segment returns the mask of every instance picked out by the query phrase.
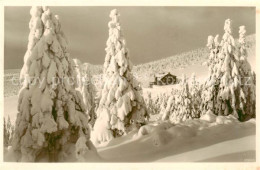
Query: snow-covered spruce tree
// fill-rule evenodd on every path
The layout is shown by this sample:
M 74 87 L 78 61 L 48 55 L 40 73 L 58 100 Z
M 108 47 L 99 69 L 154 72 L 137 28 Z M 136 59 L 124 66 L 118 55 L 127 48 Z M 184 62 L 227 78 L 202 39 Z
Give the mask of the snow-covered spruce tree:
M 236 106 L 238 102 L 236 95 L 239 88 L 239 82 L 240 78 L 238 73 L 238 69 L 239 63 L 237 56 L 235 54 L 236 47 L 235 46 L 235 41 L 232 35 L 232 30 L 231 26 L 232 22 L 229 18 L 225 21 L 224 30 L 225 32 L 222 38 L 221 44 L 221 48 L 218 57 L 219 57 L 224 60 L 220 68 L 221 71 L 219 79 L 220 79 L 219 85 L 219 89 L 216 101 L 216 105 L 214 105 L 215 109 L 214 108 L 214 113 L 218 115 L 228 115 L 232 113 L 234 116 L 238 117 Z
M 9 147 L 12 143 L 14 132 L 14 124 L 13 126 L 10 120 L 10 116 L 8 115 L 6 126 L 7 132 L 9 137 L 8 138 L 8 145 Z
M 4 147 L 8 147 L 9 142 L 10 134 L 8 130 L 7 125 L 5 118 L 4 117 L 4 122 L 3 127 L 4 135 L 3 133 L 4 137 L 4 144 L 3 142 L 4 146 Z
M 149 92 L 148 91 L 147 96 L 145 100 L 146 105 L 148 114 L 149 116 L 157 114 L 159 115 L 160 107 L 159 103 L 158 105 L 159 98 L 158 94 L 157 96 L 152 96 L 152 94 L 153 93 Z
M 160 115 L 163 114 L 164 111 L 163 111 L 166 107 L 167 102 L 166 98 L 166 94 L 164 93 L 159 93 L 161 94 L 157 94 L 157 99 L 155 101 L 155 106 L 157 109 L 156 114 L 157 112 L 158 116 L 162 116 Z
M 79 159 L 87 159 L 84 155 L 94 148 L 89 138 L 90 134 L 88 121 L 90 120 L 86 112 L 87 110 L 82 98 L 80 92 L 75 90 L 77 85 L 75 73 L 73 70 L 72 60 L 67 50 L 67 41 L 64 34 L 61 29 L 58 15 L 53 15 L 48 7 L 32 7 L 30 11 L 31 19 L 29 24 L 30 32 L 28 40 L 28 45 L 26 53 L 24 57 L 24 65 L 21 72 L 20 77 L 24 83 L 19 93 L 18 106 L 18 112 L 16 120 L 14 138 L 12 144 L 12 148 L 14 152 L 21 156 L 18 161 L 28 161 L 32 162 L 41 159 L 40 155 L 45 156 L 51 161 L 62 161 L 66 160 L 67 156 L 73 156 Z
M 90 121 L 91 126 L 93 126 L 95 122 L 96 118 L 95 109 L 95 103 L 96 91 L 97 91 L 95 86 L 92 82 L 92 74 L 91 76 L 89 65 L 86 63 L 85 62 L 82 66 L 82 73 L 83 89 L 82 87 L 83 100 L 86 105 L 89 106 L 90 110 L 89 109 Z
M 136 89 L 133 76 L 131 72 L 132 68 L 132 65 L 129 59 L 129 53 L 126 47 L 126 42 L 122 34 L 121 27 L 119 21 L 119 12 L 115 9 L 110 12 L 110 17 L 112 20 L 108 23 L 109 31 L 109 37 L 106 44 L 106 55 L 104 65 L 103 82 L 104 82 L 101 94 L 99 105 L 97 111 L 97 119 L 95 123 L 92 135 L 92 140 L 96 143 L 104 142 L 109 141 L 114 137 L 127 133 L 128 131 L 145 123 L 145 118 L 147 113 L 144 101 L 142 97 Z
M 186 75 L 183 75 L 182 81 L 181 84 L 181 89 L 180 94 L 176 96 L 175 101 L 175 107 L 174 111 L 170 116 L 170 121 L 176 123 L 180 123 L 178 122 L 184 121 L 187 119 L 195 118 L 193 117 L 191 110 L 191 98 L 189 90 L 189 86 L 187 80 Z
M 238 51 L 238 53 L 240 64 L 238 71 L 241 79 L 241 84 L 239 94 L 240 104 L 239 102 L 239 107 L 237 106 L 239 116 L 240 120 L 246 120 L 250 118 L 255 117 L 256 111 L 255 109 L 256 105 L 256 96 L 255 91 L 256 93 L 255 79 L 255 75 L 253 71 L 252 72 L 251 67 L 247 59 L 246 42 L 245 37 L 246 31 L 245 26 L 240 26 L 239 29 Z
M 190 91 L 191 99 L 191 111 L 192 117 L 194 117 L 199 118 L 201 113 L 200 107 L 201 103 L 201 91 L 199 82 L 196 79 L 196 77 L 194 73 L 193 72 L 191 79 Z
M 204 99 L 202 104 L 204 108 L 203 113 L 204 114 L 209 111 L 217 115 L 228 115 L 231 109 L 231 105 L 229 97 L 229 91 L 231 82 L 231 59 L 233 64 L 235 60 L 233 53 L 235 48 L 235 43 L 234 39 L 231 34 L 231 19 L 226 19 L 224 27 L 225 33 L 220 44 L 214 40 L 213 36 L 209 36 L 207 45 L 210 51 L 209 61 L 208 62 L 208 66 L 210 71 L 209 73 L 209 77 L 205 84 L 203 92 L 204 92 L 203 97 Z
M 209 35 L 208 40 L 207 47 L 209 48 L 210 52 L 209 58 L 207 62 L 207 65 L 209 69 L 209 76 L 207 80 L 203 86 L 201 87 L 203 93 L 201 95 L 201 104 L 200 111 L 201 109 L 201 114 L 204 114 L 209 111 L 214 112 L 215 107 L 215 103 L 216 101 L 219 88 L 219 83 L 220 83 L 219 79 L 221 72 L 221 66 L 223 62 L 224 59 L 219 57 L 220 45 L 219 41 L 218 40 L 219 35 L 214 36 L 216 37 L 210 36 Z
M 147 114 L 149 115 L 153 115 L 155 111 L 154 107 L 154 103 L 152 99 L 152 95 L 151 92 L 147 92 L 147 97 L 145 98 L 145 102 L 147 109 Z
M 152 96 L 152 93 L 151 92 L 147 92 L 147 96 L 145 100 L 146 105 L 148 114 L 149 116 L 152 115 L 158 114 L 158 111 L 160 106 L 157 107 L 157 103 L 159 99 L 158 98 L 158 94 L 156 97 Z
M 175 103 L 175 98 L 178 94 L 179 90 L 174 88 L 173 87 L 170 95 L 169 95 L 167 99 L 166 108 L 165 108 L 163 113 L 161 117 L 161 119 L 162 121 L 169 120 L 170 116 L 174 111 L 176 109 L 175 106 L 176 108 Z

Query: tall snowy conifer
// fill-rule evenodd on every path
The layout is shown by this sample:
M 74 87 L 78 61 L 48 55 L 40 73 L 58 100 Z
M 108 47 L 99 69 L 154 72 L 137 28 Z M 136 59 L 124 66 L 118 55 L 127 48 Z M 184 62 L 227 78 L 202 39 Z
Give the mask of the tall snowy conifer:
M 126 46 L 126 42 L 122 34 L 122 30 L 119 21 L 119 12 L 115 9 L 110 12 L 110 17 L 112 20 L 108 23 L 109 31 L 109 37 L 106 44 L 106 55 L 104 64 L 103 83 L 104 81 L 103 87 L 101 92 L 101 96 L 99 104 L 97 111 L 97 119 L 95 123 L 93 132 L 92 136 L 95 143 L 110 141 L 112 138 L 126 133 L 133 128 L 138 127 L 145 122 L 145 117 L 147 113 L 144 101 L 138 90 L 137 83 L 134 82 L 134 78 L 131 72 L 132 68 L 132 65 L 129 59 L 129 52 Z
M 20 77 L 24 82 L 23 86 L 19 92 L 18 107 L 18 112 L 16 120 L 14 137 L 12 145 L 13 150 L 21 156 L 18 161 L 27 161 L 31 162 L 39 160 L 39 155 L 46 155 L 50 161 L 64 161 L 67 154 L 73 154 L 77 159 L 84 158 L 84 154 L 93 148 L 89 138 L 90 134 L 88 121 L 90 120 L 86 112 L 86 107 L 82 99 L 80 92 L 75 90 L 77 86 L 75 72 L 73 71 L 72 60 L 67 50 L 67 41 L 61 27 L 58 15 L 53 15 L 48 7 L 32 7 L 30 11 L 31 17 L 29 25 L 30 32 L 28 40 L 28 44 L 26 53 L 24 57 L 24 65 L 21 72 Z M 70 153 L 71 147 L 76 148 L 76 152 Z
M 233 54 L 235 54 L 235 41 L 232 35 L 232 22 L 229 18 L 225 21 L 224 30 L 225 32 L 222 38 L 221 45 L 221 49 L 219 55 L 219 57 L 224 59 L 224 61 L 221 66 L 221 71 L 219 89 L 215 110 L 215 114 L 222 115 L 228 115 L 232 113 L 233 115 L 237 117 L 237 112 L 235 108 L 236 103 L 236 99 L 235 92 L 237 90 L 239 81 L 238 68 L 238 64 L 237 56 Z

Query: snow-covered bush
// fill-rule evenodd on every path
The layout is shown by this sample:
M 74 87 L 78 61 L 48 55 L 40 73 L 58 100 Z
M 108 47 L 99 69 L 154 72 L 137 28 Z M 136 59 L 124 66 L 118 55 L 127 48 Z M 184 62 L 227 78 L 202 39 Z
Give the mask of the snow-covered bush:
M 149 92 L 148 91 L 147 96 L 144 100 L 147 107 L 147 111 L 149 115 L 152 115 L 153 113 L 153 102 L 151 94 L 151 92 Z
M 26 53 L 24 57 L 24 64 L 20 76 L 24 83 L 19 93 L 18 106 L 18 112 L 16 120 L 14 136 L 12 143 L 12 150 L 18 155 L 22 155 L 15 161 L 27 161 L 32 162 L 38 160 L 40 155 L 48 157 L 49 161 L 61 161 L 66 159 L 69 146 L 75 146 L 78 139 L 86 138 L 84 140 L 89 141 L 90 132 L 89 129 L 89 117 L 87 114 L 87 110 L 80 92 L 74 89 L 79 86 L 76 82 L 76 75 L 73 66 L 73 62 L 67 50 L 68 44 L 61 27 L 58 15 L 53 15 L 48 7 L 36 7 L 32 7 L 30 11 L 31 19 L 29 24 L 30 32 L 28 40 L 28 44 Z
M 92 80 L 92 76 L 88 67 L 86 67 L 83 63 L 83 77 L 84 85 L 83 90 L 84 94 L 83 96 L 83 100 L 85 103 L 89 102 L 91 107 L 89 115 L 91 116 L 90 121 L 91 126 L 93 126 L 95 122 L 96 118 L 96 114 L 95 109 L 96 107 L 95 98 L 97 94 L 97 89 L 95 85 L 93 84 Z
M 157 96 L 153 98 L 152 99 L 152 103 L 149 105 L 147 105 L 147 108 L 151 108 L 153 111 L 151 112 L 155 115 L 156 114 L 160 114 L 161 112 L 161 107 L 162 99 L 163 95 L 162 94 L 158 95 L 157 93 Z
M 145 105 L 144 100 L 137 89 L 138 83 L 136 84 L 133 76 L 131 72 L 132 68 L 132 64 L 129 59 L 129 52 L 126 46 L 126 42 L 122 34 L 121 27 L 119 21 L 119 12 L 115 9 L 110 12 L 110 17 L 112 20 L 108 23 L 109 31 L 109 37 L 106 44 L 106 55 L 104 65 L 103 82 L 103 87 L 101 93 L 99 105 L 97 111 L 97 119 L 94 126 L 92 136 L 92 138 L 96 144 L 97 143 L 109 141 L 114 137 L 127 133 L 130 129 L 136 128 L 145 123 L 145 118 L 147 114 Z
M 170 113 L 171 114 L 174 112 L 175 108 L 175 96 L 171 95 L 173 96 L 170 96 L 167 102 L 167 106 L 166 109 L 165 109 L 161 119 L 164 121 L 167 120 L 169 120 Z
M 168 101 L 169 96 L 164 93 L 161 93 L 153 96 L 151 92 L 147 92 L 147 94 L 145 98 L 146 107 L 147 107 L 148 116 L 152 118 L 151 120 L 154 121 L 160 120 L 163 114 L 164 114 L 164 110 L 166 109 L 167 99 Z
M 170 116 L 170 118 L 169 116 L 171 122 L 178 123 L 187 119 L 195 118 L 195 115 L 192 115 L 191 106 L 191 95 L 189 89 L 189 85 L 187 80 L 186 75 L 183 75 L 182 81 L 181 84 L 181 90 L 179 94 L 175 97 L 174 104 L 174 110 Z
M 190 91 L 191 99 L 191 110 L 192 114 L 191 112 L 193 118 L 199 118 L 201 113 L 200 107 L 201 103 L 201 87 L 199 83 L 196 79 L 196 77 L 194 73 L 193 72 L 191 79 Z
M 221 44 L 218 42 L 217 37 L 215 39 L 211 36 L 209 36 L 207 45 L 210 50 L 210 55 L 209 59 L 208 64 L 210 71 L 209 77 L 204 86 L 202 97 L 203 99 L 202 107 L 204 115 L 210 109 L 214 114 L 219 115 L 227 115 L 231 114 L 238 118 L 242 121 L 255 116 L 255 86 L 253 81 L 245 82 L 245 80 L 252 80 L 254 76 L 253 76 L 250 65 L 246 59 L 245 32 L 245 26 L 240 27 L 240 36 L 239 41 L 237 45 L 232 35 L 231 20 L 227 19 L 225 22 L 224 29 L 225 32 L 222 38 Z
M 169 99 L 169 94 L 164 93 L 162 94 L 161 94 L 158 105 L 159 105 L 160 110 L 159 114 L 160 112 L 160 115 L 163 115 L 165 112 L 167 107 L 168 97 Z
M 195 74 L 193 74 L 191 79 L 191 83 L 190 86 L 185 75 L 183 75 L 183 78 L 181 82 L 181 89 L 173 89 L 170 95 L 171 96 L 167 98 L 167 102 L 166 107 L 162 112 L 163 113 L 161 118 L 163 121 L 168 120 L 170 119 L 171 121 L 176 123 L 185 120 L 189 118 L 198 118 L 200 115 L 201 95 L 201 88 L 200 83 L 196 81 Z

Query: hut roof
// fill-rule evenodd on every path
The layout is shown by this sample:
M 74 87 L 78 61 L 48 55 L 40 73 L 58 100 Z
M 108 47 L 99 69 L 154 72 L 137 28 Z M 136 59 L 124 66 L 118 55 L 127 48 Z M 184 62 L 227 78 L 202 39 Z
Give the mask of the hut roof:
M 169 72 L 167 73 L 159 73 L 155 75 L 155 77 L 160 78 L 162 78 L 166 76 L 166 75 L 170 75 L 175 77 L 177 76 L 173 75 Z

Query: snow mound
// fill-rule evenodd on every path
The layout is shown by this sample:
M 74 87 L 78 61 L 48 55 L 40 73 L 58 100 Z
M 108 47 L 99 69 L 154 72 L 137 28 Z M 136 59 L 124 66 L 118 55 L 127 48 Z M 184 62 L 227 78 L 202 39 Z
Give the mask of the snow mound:
M 98 154 L 96 149 L 92 142 L 87 140 L 85 137 L 80 137 L 76 144 L 76 157 L 79 162 L 88 162 L 97 161 L 101 161 L 101 159 Z
M 168 129 L 174 125 L 169 122 L 163 122 L 157 125 L 149 125 L 151 124 L 143 126 L 139 129 L 139 130 L 137 134 L 133 136 L 134 139 L 142 137 L 142 136 L 154 133 L 156 131 L 163 131 Z
M 230 117 L 224 116 L 217 116 L 216 119 L 216 123 L 219 124 L 227 124 L 232 123 L 234 119 Z
M 168 129 L 167 132 L 169 132 L 173 138 L 188 138 L 196 136 L 196 130 L 192 127 L 187 126 L 183 125 L 181 126 L 174 126 Z
M 12 148 L 12 147 L 8 148 L 5 148 L 4 151 L 4 162 L 18 162 L 19 160 L 20 155 L 15 152 Z
M 215 122 L 216 120 L 216 115 L 210 110 L 208 110 L 205 115 L 201 116 L 201 118 L 199 119 L 204 120 L 210 122 Z
M 157 129 L 166 130 L 172 127 L 173 125 L 173 124 L 167 121 L 165 122 L 163 122 L 157 126 Z
M 157 146 L 162 146 L 167 144 L 171 142 L 172 140 L 172 136 L 168 131 L 164 130 L 156 130 L 152 135 L 152 137 L 153 145 L 159 147 Z
M 137 134 L 139 135 L 137 136 L 142 136 L 147 135 L 153 132 L 155 132 L 153 131 L 157 128 L 155 126 L 151 125 L 144 125 L 146 126 L 142 126 L 139 130 Z

